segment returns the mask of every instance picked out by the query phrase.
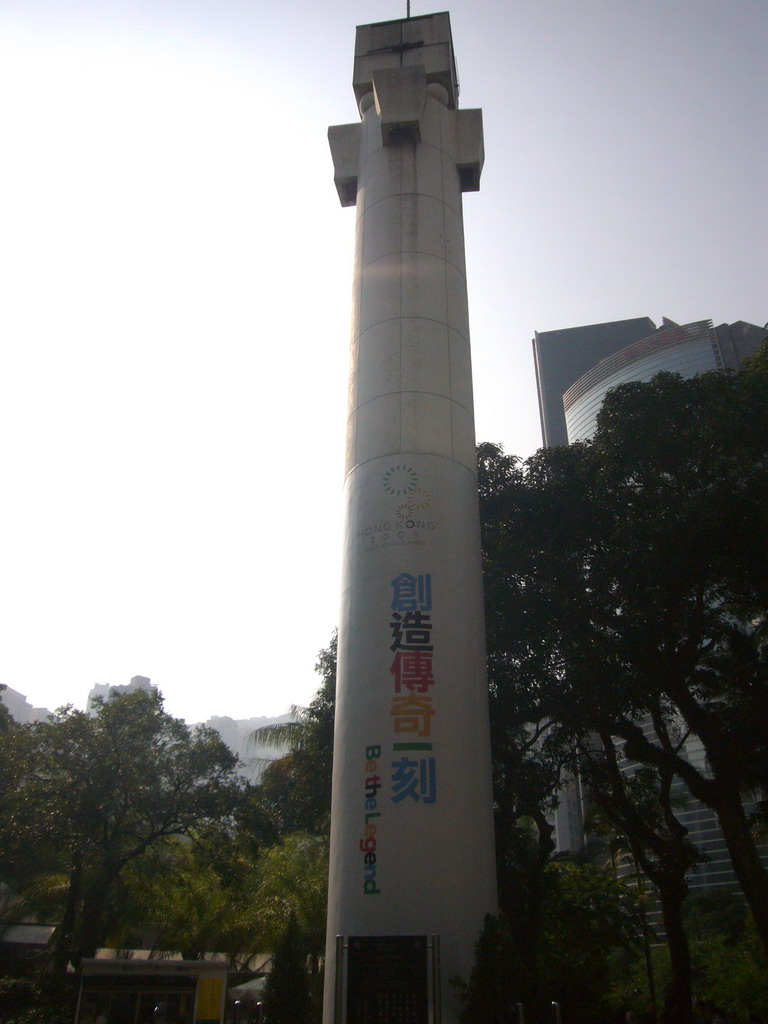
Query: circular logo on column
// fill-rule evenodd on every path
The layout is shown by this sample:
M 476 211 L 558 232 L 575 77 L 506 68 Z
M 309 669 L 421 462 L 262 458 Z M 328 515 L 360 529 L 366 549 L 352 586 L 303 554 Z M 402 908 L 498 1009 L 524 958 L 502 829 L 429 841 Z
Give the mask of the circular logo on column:
M 385 473 L 383 479 L 383 485 L 386 492 L 394 496 L 399 496 L 411 494 L 415 490 L 418 483 L 418 476 L 416 472 L 413 468 L 406 465 L 399 464 L 389 468 Z
M 419 482 L 418 474 L 412 467 L 402 464 L 388 468 L 383 477 L 383 486 L 385 491 L 394 497 L 402 499 L 397 505 L 396 514 L 398 520 L 403 521 L 413 517 L 416 512 L 426 509 L 431 503 L 431 496 L 429 492 L 418 486 Z
M 364 528 L 358 535 L 358 539 L 362 542 L 367 550 L 376 550 L 382 547 L 409 545 L 424 545 L 427 532 L 435 529 L 436 523 L 424 514 L 431 504 L 432 497 L 429 491 L 420 486 L 419 475 L 413 467 L 404 463 L 390 465 L 381 478 L 382 489 L 392 500 L 390 513 L 384 510 L 385 518 Z

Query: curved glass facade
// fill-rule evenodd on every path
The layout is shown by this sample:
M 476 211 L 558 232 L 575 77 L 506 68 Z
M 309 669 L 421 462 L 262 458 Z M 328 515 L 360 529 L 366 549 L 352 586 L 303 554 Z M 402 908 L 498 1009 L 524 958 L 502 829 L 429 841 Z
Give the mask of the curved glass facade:
M 658 332 L 625 348 L 600 362 L 571 386 L 563 397 L 563 402 L 569 443 L 590 438 L 594 435 L 598 414 L 608 391 L 622 383 L 633 381 L 646 382 L 662 371 L 675 372 L 686 378 L 708 371 L 722 368 L 723 364 L 716 335 L 711 321 L 703 321 Z

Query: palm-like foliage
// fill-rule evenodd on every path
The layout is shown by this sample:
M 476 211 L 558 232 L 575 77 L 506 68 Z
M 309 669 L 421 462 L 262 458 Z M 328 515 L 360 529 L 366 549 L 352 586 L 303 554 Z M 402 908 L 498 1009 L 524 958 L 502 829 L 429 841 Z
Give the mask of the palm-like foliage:
M 295 721 L 263 727 L 252 734 L 252 742 L 277 746 L 289 746 L 289 753 L 269 764 L 263 774 L 260 786 L 261 799 L 279 835 L 299 830 L 316 834 L 327 834 L 329 830 L 336 676 L 336 638 L 334 634 L 328 648 L 319 653 L 316 669 L 323 679 L 320 689 L 307 708 L 292 707 Z

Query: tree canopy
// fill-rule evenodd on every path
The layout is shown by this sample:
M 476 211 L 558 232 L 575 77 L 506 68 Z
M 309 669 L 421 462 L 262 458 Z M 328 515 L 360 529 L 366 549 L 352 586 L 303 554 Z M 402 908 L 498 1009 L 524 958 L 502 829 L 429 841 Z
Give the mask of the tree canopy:
M 220 820 L 233 812 L 243 787 L 235 771 L 236 759 L 214 730 L 198 727 L 194 731 L 165 712 L 159 694 L 141 690 L 97 703 L 93 715 L 65 707 L 50 720 L 14 729 L 3 739 L 5 759 L 10 764 L 12 785 L 4 789 L 1 807 L 0 872 L 28 900 L 39 894 L 47 880 L 57 891 L 61 922 L 57 930 L 54 963 L 59 970 L 95 953 L 113 925 L 118 908 L 118 884 L 127 866 L 166 837 L 189 835 L 211 820 Z
M 335 632 L 327 648 L 319 652 L 315 668 L 323 682 L 307 708 L 292 707 L 294 722 L 266 726 L 254 733 L 254 739 L 278 745 L 288 744 L 288 754 L 271 762 L 264 771 L 255 801 L 264 818 L 271 822 L 275 836 L 297 831 L 327 836 L 330 826 L 331 790 L 335 705 L 337 640 Z
M 485 566 L 491 712 L 499 811 L 515 802 L 504 796 L 503 782 L 520 794 L 530 790 L 531 768 L 579 768 L 602 809 L 632 840 L 645 869 L 678 885 L 678 904 L 685 897 L 684 876 L 697 856 L 674 814 L 674 787 L 682 785 L 717 814 L 737 876 L 764 942 L 768 946 L 768 883 L 742 797 L 768 784 L 768 650 L 766 643 L 768 616 L 768 360 L 765 352 L 738 373 L 715 372 L 688 380 L 662 373 L 649 383 L 624 384 L 607 395 L 594 439 L 567 447 L 541 450 L 524 464 L 492 445 L 481 445 L 478 452 Z M 688 758 L 686 740 L 700 742 L 707 764 Z M 538 736 L 533 761 L 522 747 Z M 640 767 L 632 778 L 622 767 L 631 761 Z

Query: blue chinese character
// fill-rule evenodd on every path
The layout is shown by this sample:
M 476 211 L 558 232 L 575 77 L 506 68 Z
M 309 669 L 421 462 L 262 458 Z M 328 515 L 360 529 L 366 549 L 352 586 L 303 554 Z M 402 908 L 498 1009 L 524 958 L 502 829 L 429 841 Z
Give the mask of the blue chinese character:
M 390 582 L 393 589 L 393 598 L 391 606 L 392 610 L 405 612 L 418 610 L 425 611 L 430 611 L 432 607 L 431 574 L 423 574 L 418 576 L 402 573 Z
M 418 760 L 413 760 L 404 756 L 398 761 L 392 762 L 392 802 L 399 802 L 408 797 L 417 802 L 430 803 L 436 802 L 436 765 L 434 757 L 422 758 Z

